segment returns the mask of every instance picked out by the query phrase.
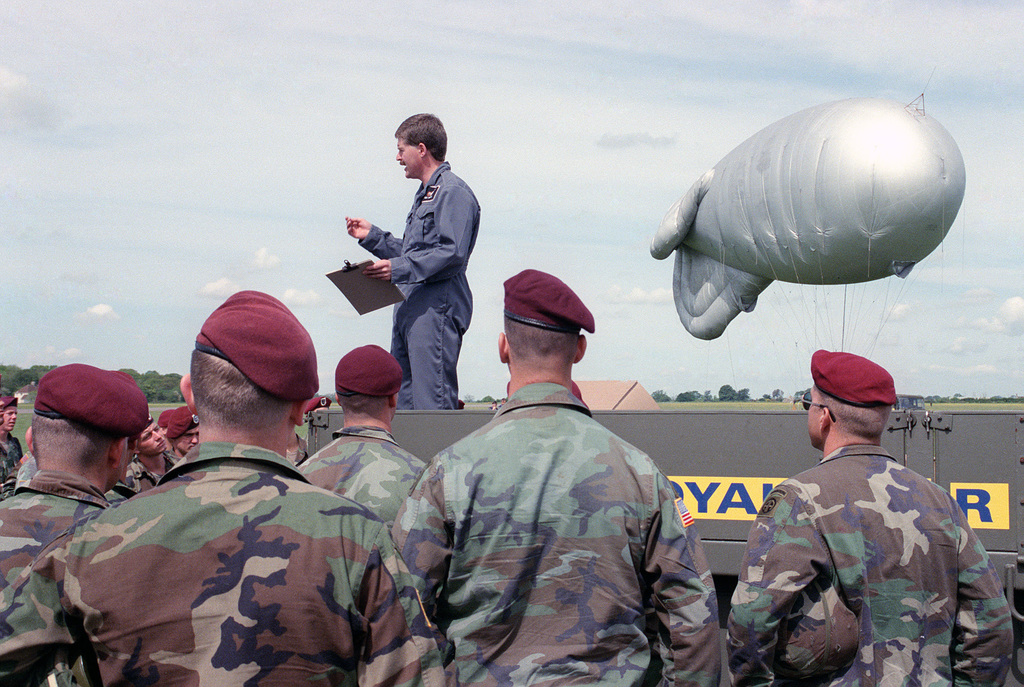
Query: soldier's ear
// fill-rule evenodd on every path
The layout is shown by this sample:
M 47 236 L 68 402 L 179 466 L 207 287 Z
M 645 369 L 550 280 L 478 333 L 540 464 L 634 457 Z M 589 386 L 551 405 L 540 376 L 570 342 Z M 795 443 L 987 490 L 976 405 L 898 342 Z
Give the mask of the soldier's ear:
M 289 419 L 293 426 L 302 426 L 305 414 L 305 401 L 297 401 L 291 404 L 289 415 Z
M 580 334 L 577 341 L 576 348 L 576 352 L 574 356 L 573 364 L 578 363 L 584 357 L 587 345 L 586 335 Z
M 195 406 L 190 373 L 188 373 L 181 378 L 180 385 L 180 390 L 187 406 L 188 406 L 193 415 L 196 415 L 196 411 Z
M 509 347 L 507 338 L 504 332 L 500 332 L 498 339 L 498 349 L 500 362 L 504 364 L 508 364 L 510 359 L 509 354 Z

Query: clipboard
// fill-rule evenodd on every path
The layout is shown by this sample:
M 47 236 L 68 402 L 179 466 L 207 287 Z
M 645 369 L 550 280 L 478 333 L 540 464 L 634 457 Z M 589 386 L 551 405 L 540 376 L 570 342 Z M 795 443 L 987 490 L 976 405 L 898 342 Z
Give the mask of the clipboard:
M 373 263 L 372 259 L 357 263 L 352 263 L 346 260 L 344 267 L 326 275 L 344 295 L 360 315 L 403 301 L 405 296 L 396 285 L 390 282 L 364 276 L 363 271 Z

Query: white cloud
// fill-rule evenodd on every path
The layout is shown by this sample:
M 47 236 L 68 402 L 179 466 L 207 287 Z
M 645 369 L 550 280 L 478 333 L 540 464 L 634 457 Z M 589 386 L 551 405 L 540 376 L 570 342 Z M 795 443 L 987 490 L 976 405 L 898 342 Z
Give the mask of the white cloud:
M 49 361 L 54 361 L 62 363 L 77 361 L 83 358 L 83 351 L 78 348 L 68 348 L 63 350 L 59 350 L 55 347 L 51 345 L 47 345 L 43 349 L 41 356 L 37 356 L 42 360 Z
M 0 65 L 0 131 L 12 131 L 22 129 L 51 129 L 55 127 L 58 119 L 57 109 L 44 94 L 29 85 L 27 78 Z
M 671 303 L 673 300 L 672 290 L 668 288 L 656 288 L 650 291 L 646 291 L 638 287 L 634 287 L 628 291 L 617 285 L 610 287 L 606 294 L 607 300 L 612 303 L 645 303 L 649 304 L 658 303 Z
M 208 283 L 200 289 L 199 294 L 204 297 L 222 299 L 226 298 L 241 290 L 241 287 L 226 277 Z
M 657 136 L 647 133 L 632 133 L 630 134 L 604 134 L 595 142 L 599 147 L 616 149 L 644 147 L 657 148 L 666 148 L 675 144 L 675 138 L 670 136 Z
M 101 303 L 88 308 L 83 312 L 75 315 L 76 319 L 85 322 L 97 322 L 118 321 L 120 317 L 111 306 Z
M 944 366 L 927 366 L 929 370 L 946 375 L 954 375 L 964 377 L 969 377 L 973 375 L 990 375 L 1001 373 L 996 367 L 990 364 L 978 364 L 976 365 L 960 367 Z
M 889 315 L 888 319 L 893 322 L 905 320 L 912 315 L 915 311 L 911 304 L 903 303 L 898 303 L 893 306 Z
M 974 337 L 958 337 L 948 346 L 947 351 L 954 354 L 967 353 L 978 353 L 983 351 L 988 348 L 988 344 Z
M 299 307 L 317 304 L 321 301 L 321 297 L 315 290 L 311 290 L 302 291 L 290 288 L 285 291 L 281 301 L 291 307 Z
M 966 291 L 957 299 L 957 304 L 964 306 L 973 306 L 986 304 L 992 301 L 996 298 L 995 292 L 990 289 L 984 288 L 979 288 Z
M 270 253 L 266 247 L 262 247 L 255 252 L 254 261 L 254 266 L 260 269 L 272 269 L 278 267 L 282 260 L 277 256 Z
M 1001 305 L 998 311 L 998 316 L 1003 323 L 1007 334 L 1017 336 L 1024 334 L 1024 298 L 1018 296 L 1010 298 Z
M 959 319 L 956 325 L 979 330 L 989 333 L 1005 334 L 1009 336 L 1019 336 L 1024 334 L 1024 298 L 1018 296 L 1007 299 L 999 308 L 995 317 L 989 318 L 977 318 L 968 322 L 963 318 Z

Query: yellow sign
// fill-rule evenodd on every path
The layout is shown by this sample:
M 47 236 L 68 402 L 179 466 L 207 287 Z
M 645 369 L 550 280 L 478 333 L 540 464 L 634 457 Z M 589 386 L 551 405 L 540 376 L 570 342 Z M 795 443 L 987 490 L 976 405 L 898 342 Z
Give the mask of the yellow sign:
M 695 519 L 710 520 L 753 521 L 764 500 L 774 487 L 787 478 L 757 477 L 670 476 L 678 494 Z M 951 483 L 949 490 L 968 518 L 968 522 L 973 529 L 1009 529 L 1010 504 L 1009 499 L 1009 485 L 1005 483 Z
M 1009 529 L 1010 504 L 1009 497 L 1009 485 L 1005 483 L 950 483 L 950 492 L 968 517 L 968 522 L 972 529 Z
M 746 520 L 753 521 L 764 500 L 774 487 L 786 478 L 686 476 L 669 476 L 687 508 L 696 519 L 727 520 Z

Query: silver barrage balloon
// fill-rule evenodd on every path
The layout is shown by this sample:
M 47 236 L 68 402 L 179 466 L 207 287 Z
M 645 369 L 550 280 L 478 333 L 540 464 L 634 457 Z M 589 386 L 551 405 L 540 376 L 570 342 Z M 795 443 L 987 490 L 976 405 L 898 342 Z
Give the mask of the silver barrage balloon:
M 661 260 L 676 252 L 674 295 L 679 318 L 693 336 L 707 340 L 719 337 L 733 318 L 754 308 L 759 294 L 774 280 L 805 284 L 843 284 L 867 281 L 894 275 L 905 277 L 913 266 L 938 246 L 952 225 L 963 198 L 966 179 L 962 155 L 950 134 L 920 108 L 887 100 L 862 98 L 833 102 L 806 109 L 770 125 L 742 143 L 705 174 L 670 209 L 652 241 L 651 254 Z

